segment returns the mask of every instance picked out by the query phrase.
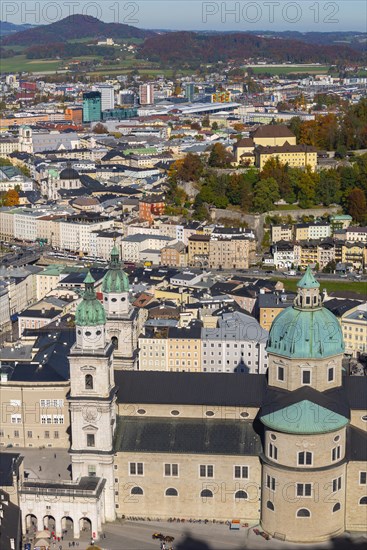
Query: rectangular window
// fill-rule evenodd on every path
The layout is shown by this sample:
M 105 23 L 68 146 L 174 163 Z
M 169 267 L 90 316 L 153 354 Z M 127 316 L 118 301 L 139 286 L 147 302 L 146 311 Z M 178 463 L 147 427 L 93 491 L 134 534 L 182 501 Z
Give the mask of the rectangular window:
M 275 491 L 276 483 L 276 481 L 274 477 L 267 475 L 266 484 L 267 488 L 268 488 L 273 491 Z
M 130 475 L 142 475 L 144 474 L 144 470 L 143 463 L 137 462 L 139 463 L 130 463 L 129 466 L 130 471 Z
M 213 478 L 214 476 L 214 466 L 212 465 L 200 465 L 200 477 L 205 478 L 205 477 L 209 478 Z
M 332 449 L 332 461 L 335 461 L 340 459 L 341 455 L 341 446 L 338 446 Z
M 48 431 L 43 432 L 45 433 L 45 438 L 48 439 L 50 438 L 50 432 Z
M 342 478 L 340 477 L 335 479 L 334 479 L 332 483 L 333 491 L 334 492 L 335 492 L 341 489 L 341 484 Z
M 52 422 L 52 416 L 50 415 L 41 415 L 41 424 L 51 424 Z
M 234 478 L 237 479 L 248 479 L 249 475 L 249 467 L 247 466 L 234 466 Z
M 365 471 L 359 473 L 359 483 L 362 485 L 366 485 L 367 483 L 367 472 L 363 472 Z
M 15 438 L 19 438 L 19 431 L 17 430 L 14 431 L 14 436 Z
M 32 439 L 33 433 L 32 435 L 32 431 L 27 431 L 27 438 Z
M 328 370 L 328 382 L 333 381 L 334 379 L 334 367 L 330 367 Z
M 93 434 L 87 434 L 87 447 L 95 447 L 95 435 Z
M 64 424 L 64 415 L 53 415 L 53 423 L 56 424 Z
M 168 477 L 178 477 L 178 464 L 164 464 L 164 475 Z
M 308 497 L 312 496 L 312 484 L 310 483 L 297 483 L 296 486 L 296 496 L 303 497 Z
M 59 439 L 59 432 L 58 431 L 54 431 L 54 437 L 55 439 Z
M 308 370 L 303 370 L 302 373 L 302 383 L 305 384 L 310 384 L 311 382 L 311 372 Z
M 273 460 L 277 460 L 278 458 L 278 451 L 276 446 L 271 443 L 269 445 L 269 457 L 275 459 Z
M 280 367 L 279 365 L 278 370 L 278 380 L 280 381 L 284 381 L 284 367 Z
M 307 451 L 303 451 L 298 453 L 298 465 L 312 465 L 312 452 Z
M 15 414 L 11 415 L 11 423 L 14 424 L 19 424 L 23 421 L 22 420 L 21 414 Z

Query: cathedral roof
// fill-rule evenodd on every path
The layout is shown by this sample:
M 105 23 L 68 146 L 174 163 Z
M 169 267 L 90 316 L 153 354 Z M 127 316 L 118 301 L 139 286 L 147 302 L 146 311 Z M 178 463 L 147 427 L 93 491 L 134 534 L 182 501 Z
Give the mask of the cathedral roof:
M 106 316 L 104 308 L 100 301 L 97 299 L 94 288 L 95 281 L 90 272 L 89 271 L 85 279 L 84 278 L 85 289 L 82 300 L 76 308 L 75 317 L 75 324 L 78 326 L 96 326 L 106 324 Z
M 236 455 L 258 456 L 261 451 L 261 442 L 260 437 L 255 431 L 251 421 L 240 421 L 232 419 L 217 420 L 213 419 L 205 421 L 201 418 L 164 418 L 118 417 L 115 439 L 115 452 L 143 452 L 151 453 L 158 452 L 162 453 Z
M 336 430 L 340 429 L 348 424 L 348 418 L 329 409 L 317 404 L 312 401 L 306 399 L 290 405 L 274 412 L 261 416 L 262 423 L 271 429 L 282 432 L 294 434 L 312 434 L 332 432 Z
M 320 285 L 312 273 L 310 266 L 308 266 L 305 273 L 297 285 L 298 288 L 309 288 L 307 289 L 314 288 L 318 288 L 321 286 Z
M 129 280 L 127 275 L 121 268 L 120 257 L 118 248 L 115 244 L 111 252 L 111 257 L 109 269 L 106 274 L 103 280 L 102 287 L 102 292 L 105 293 L 117 293 L 117 294 L 129 291 Z

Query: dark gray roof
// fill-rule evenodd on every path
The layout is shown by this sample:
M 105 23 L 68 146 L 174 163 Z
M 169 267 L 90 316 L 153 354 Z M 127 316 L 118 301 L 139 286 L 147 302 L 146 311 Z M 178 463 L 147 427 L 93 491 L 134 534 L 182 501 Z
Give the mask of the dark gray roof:
M 15 469 L 17 473 L 19 465 L 19 460 L 20 454 L 16 453 L 0 452 L 0 486 L 13 486 L 13 480 L 12 473 Z
M 354 307 L 359 306 L 362 302 L 358 300 L 344 299 L 338 299 L 334 298 L 334 299 L 324 301 L 324 307 L 328 308 L 335 316 L 340 317 L 345 313 Z
M 353 426 L 349 426 L 347 430 L 347 443 L 348 459 L 352 461 L 360 461 L 367 462 L 367 433 L 360 429 Z
M 349 402 L 351 409 L 356 410 L 367 410 L 367 376 L 345 376 L 344 383 Z
M 261 441 L 259 435 L 254 431 L 252 422 L 233 420 L 197 419 L 119 417 L 118 417 L 117 429 L 115 439 L 115 451 L 126 452 L 144 452 L 205 454 L 257 455 L 261 452 Z
M 126 371 L 115 371 L 115 383 L 119 386 L 118 399 L 119 403 L 138 403 L 183 404 L 211 405 L 232 406 L 248 406 L 259 407 L 262 403 L 265 387 L 265 375 L 248 375 L 228 373 L 199 373 L 175 372 Z

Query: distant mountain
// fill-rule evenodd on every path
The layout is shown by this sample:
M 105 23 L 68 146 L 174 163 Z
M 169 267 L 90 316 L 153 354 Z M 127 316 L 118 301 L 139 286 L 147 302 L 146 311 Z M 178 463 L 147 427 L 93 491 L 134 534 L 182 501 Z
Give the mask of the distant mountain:
M 21 24 L 19 25 L 8 22 L 2 21 L 0 21 L 0 37 L 4 36 L 18 32 L 24 31 L 29 29 L 35 27 L 34 25 L 26 24 Z
M 58 42 L 67 42 L 68 40 L 84 38 L 113 38 L 117 39 L 130 38 L 146 38 L 156 35 L 153 31 L 139 29 L 135 27 L 124 24 L 116 23 L 105 23 L 93 17 L 77 14 L 75 14 L 52 24 L 40 26 L 12 34 L 4 37 L 2 41 L 2 45 L 17 45 L 28 46 L 41 45 Z
M 247 33 L 227 33 L 215 34 L 188 32 L 172 32 L 147 38 L 139 50 L 139 56 L 154 61 L 182 66 L 186 65 L 192 67 L 204 63 L 233 60 L 240 60 L 252 58 L 257 59 L 262 58 L 277 62 L 310 63 L 314 62 L 327 63 L 335 63 L 339 61 L 354 62 L 359 62 L 363 58 L 363 54 L 344 44 L 332 45 L 309 44 L 298 40 L 258 36 Z

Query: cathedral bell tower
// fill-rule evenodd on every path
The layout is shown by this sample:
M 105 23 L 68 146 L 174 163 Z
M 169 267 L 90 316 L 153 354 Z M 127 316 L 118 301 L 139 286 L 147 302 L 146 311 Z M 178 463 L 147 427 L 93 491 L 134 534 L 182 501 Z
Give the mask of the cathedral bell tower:
M 138 317 L 138 311 L 132 307 L 129 298 L 129 291 L 130 289 L 128 275 L 122 270 L 119 252 L 115 242 L 111 254 L 109 268 L 102 282 L 103 304 L 107 315 L 106 330 L 107 338 L 114 346 L 114 365 L 115 369 L 133 369 L 137 359 Z
M 113 439 L 115 427 L 115 410 L 116 390 L 114 381 L 113 360 L 113 345 L 106 342 L 106 317 L 104 308 L 96 296 L 93 276 L 89 272 L 84 280 L 85 288 L 82 300 L 77 307 L 75 315 L 76 335 L 76 342 L 72 348 L 69 356 L 70 370 L 70 396 L 69 396 L 72 432 L 70 453 L 71 457 L 73 480 L 83 476 L 95 476 L 106 479 L 103 497 L 105 521 L 113 521 L 115 517 L 113 460 L 114 462 Z

